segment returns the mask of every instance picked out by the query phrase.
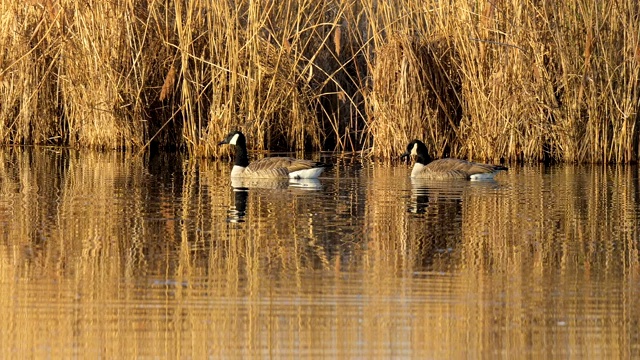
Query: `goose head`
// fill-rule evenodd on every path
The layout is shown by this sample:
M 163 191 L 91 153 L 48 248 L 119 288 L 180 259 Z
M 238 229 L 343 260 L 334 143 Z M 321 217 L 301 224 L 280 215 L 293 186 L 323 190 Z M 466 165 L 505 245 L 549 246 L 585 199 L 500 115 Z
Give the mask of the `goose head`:
M 246 147 L 246 139 L 243 133 L 239 131 L 233 131 L 226 136 L 225 139 L 218 143 L 218 145 L 222 145 L 227 144 L 236 146 L 241 147 Z
M 412 156 L 417 156 L 416 161 L 423 164 L 427 164 L 431 160 L 429 156 L 427 147 L 422 141 L 415 139 L 417 140 L 413 140 L 407 145 L 406 150 L 400 157 L 402 161 Z

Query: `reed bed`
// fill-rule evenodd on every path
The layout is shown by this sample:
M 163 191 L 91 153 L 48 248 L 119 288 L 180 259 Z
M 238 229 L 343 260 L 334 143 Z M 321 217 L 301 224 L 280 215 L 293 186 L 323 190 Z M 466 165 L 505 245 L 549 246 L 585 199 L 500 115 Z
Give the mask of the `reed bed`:
M 230 129 L 246 131 L 252 149 L 360 151 L 379 158 L 394 158 L 411 138 L 422 138 L 435 156 L 455 156 L 492 161 L 632 162 L 638 158 L 638 84 L 640 65 L 640 6 L 629 0 L 612 3 L 584 0 L 568 3 L 534 2 L 402 1 L 388 4 L 367 0 L 339 1 L 192 1 L 114 2 L 55 0 L 0 3 L 0 44 L 4 50 L 0 59 L 0 141 L 5 144 L 53 144 L 92 148 L 145 149 L 150 145 L 184 148 L 191 156 L 221 156 L 230 150 L 214 146 Z

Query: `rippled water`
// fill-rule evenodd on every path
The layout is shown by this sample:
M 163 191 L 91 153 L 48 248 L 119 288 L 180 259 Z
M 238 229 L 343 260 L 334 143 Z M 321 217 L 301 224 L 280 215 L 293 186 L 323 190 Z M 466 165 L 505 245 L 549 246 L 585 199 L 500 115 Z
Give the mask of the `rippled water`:
M 133 358 L 245 358 L 249 357 L 366 358 L 519 358 L 524 357 L 631 358 L 640 356 L 640 259 L 638 245 L 640 186 L 637 168 L 591 166 L 515 167 L 492 182 L 411 182 L 408 166 L 363 162 L 356 158 L 328 158 L 336 165 L 317 182 L 231 182 L 229 162 L 189 161 L 167 155 L 150 159 L 109 153 L 80 153 L 63 149 L 0 149 L 0 358 Z

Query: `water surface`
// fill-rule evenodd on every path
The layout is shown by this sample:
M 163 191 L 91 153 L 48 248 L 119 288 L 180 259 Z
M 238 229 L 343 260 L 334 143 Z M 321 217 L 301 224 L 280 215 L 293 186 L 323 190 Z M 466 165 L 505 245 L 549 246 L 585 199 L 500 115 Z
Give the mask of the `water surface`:
M 411 182 L 407 165 L 373 163 L 354 158 L 324 158 L 336 164 L 317 182 L 229 181 L 230 163 L 187 159 L 168 155 L 146 158 L 110 153 L 77 152 L 65 149 L 36 149 L 0 148 L 0 358 L 249 358 L 519 358 L 524 357 L 631 358 L 640 356 L 640 268 L 638 241 L 640 191 L 637 168 L 592 166 L 515 167 L 492 182 Z

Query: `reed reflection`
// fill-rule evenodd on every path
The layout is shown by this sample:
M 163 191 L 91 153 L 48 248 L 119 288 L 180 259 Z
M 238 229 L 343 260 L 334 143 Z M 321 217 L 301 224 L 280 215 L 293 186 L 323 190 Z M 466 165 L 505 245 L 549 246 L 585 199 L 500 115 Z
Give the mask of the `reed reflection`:
M 411 183 L 402 167 L 363 165 L 356 173 L 351 166 L 336 166 L 318 186 L 305 184 L 230 184 L 228 163 L 185 161 L 173 157 L 145 159 L 102 153 L 0 151 L 0 344 L 0 358 L 74 357 L 81 351 L 88 357 L 133 358 L 313 357 L 319 354 L 336 357 L 494 358 L 508 352 L 543 357 L 596 354 L 609 358 L 638 357 L 640 311 L 638 230 L 639 218 L 637 169 L 565 168 L 516 170 L 497 182 Z M 235 215 L 243 224 L 228 223 Z

